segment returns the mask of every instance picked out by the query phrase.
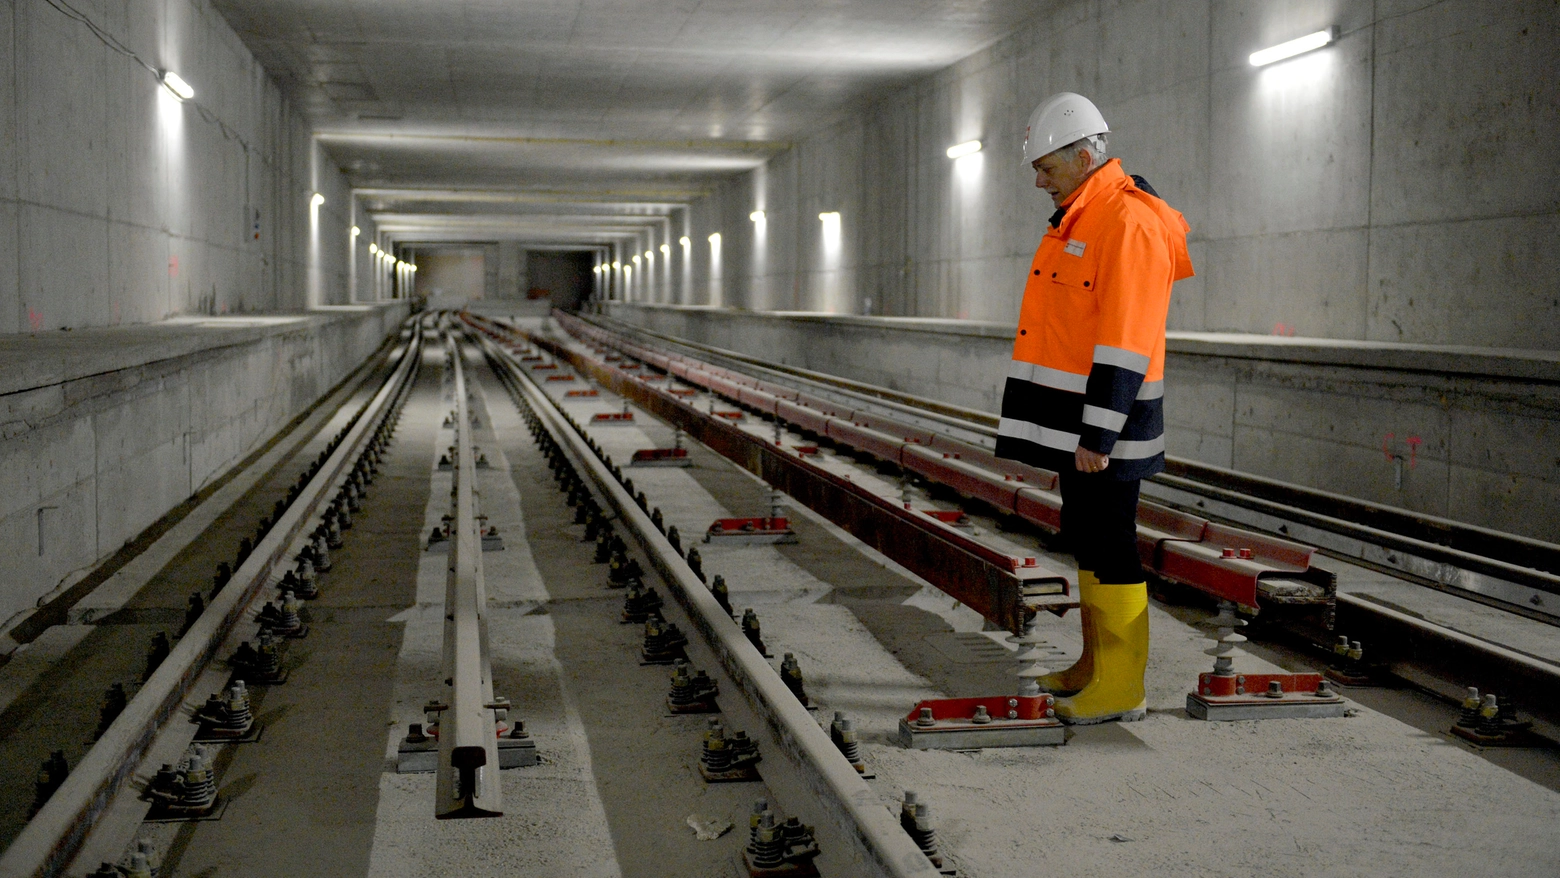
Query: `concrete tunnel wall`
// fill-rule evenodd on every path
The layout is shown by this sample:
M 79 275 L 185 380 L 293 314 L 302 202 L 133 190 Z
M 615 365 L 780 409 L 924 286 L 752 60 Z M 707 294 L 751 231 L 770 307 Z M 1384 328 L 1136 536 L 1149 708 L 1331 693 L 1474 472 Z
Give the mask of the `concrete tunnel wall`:
M 373 298 L 366 247 L 376 236 L 371 220 L 353 207 L 350 185 L 313 141 L 310 129 L 222 17 L 204 0 L 147 0 L 95 9 L 94 19 L 151 65 L 175 70 L 197 90 L 193 103 L 180 103 L 134 60 L 112 51 L 82 25 L 41 2 L 0 4 L 0 43 L 9 49 L 0 59 L 0 254 L 0 334 L 149 322 L 175 314 L 286 311 L 351 302 L 353 277 L 360 279 L 358 299 Z M 349 227 L 360 225 L 355 270 Z M 203 119 L 196 103 L 230 130 Z M 310 206 L 314 191 L 326 197 L 323 207 Z
M 95 7 L 92 18 L 150 65 L 177 71 L 196 91 L 193 102 L 180 103 L 137 61 L 111 50 L 82 25 L 43 2 L 0 3 L 0 200 L 0 467 L 0 623 L 0 629 L 98 563 L 239 461 L 353 370 L 393 331 L 407 312 L 406 303 L 338 307 L 377 300 L 388 292 L 388 269 L 367 254 L 378 229 L 354 201 L 349 183 L 314 141 L 312 131 L 218 12 L 206 0 L 147 0 Z M 291 316 L 202 322 L 197 316 L 292 312 Z
M 42 334 L 3 351 L 0 385 L 0 546 L 0 631 L 42 599 L 70 585 L 179 504 L 231 468 L 360 365 L 407 316 L 407 302 L 330 307 L 313 314 L 219 322 L 183 320 L 152 326 Z
M 1096 100 L 1113 129 L 1110 150 L 1188 217 L 1197 277 L 1178 284 L 1169 317 L 1173 329 L 1556 350 L 1560 341 L 1560 175 L 1560 5 L 1550 2 L 1296 0 L 1287 2 L 1079 1 L 1054 3 L 1032 23 L 968 58 L 863 108 L 690 206 L 672 234 L 675 276 L 633 285 L 635 300 L 749 308 L 1012 321 L 1026 268 L 1052 208 L 1020 158 L 1024 124 L 1032 107 L 1052 92 L 1072 89 Z M 1260 70 L 1247 64 L 1249 52 L 1332 25 L 1341 27 L 1337 44 Z M 975 156 L 949 161 L 945 147 L 975 138 L 985 145 Z M 817 214 L 841 213 L 841 240 L 831 247 Z M 708 234 L 721 232 L 721 271 L 712 274 Z M 675 236 L 691 237 L 686 281 Z

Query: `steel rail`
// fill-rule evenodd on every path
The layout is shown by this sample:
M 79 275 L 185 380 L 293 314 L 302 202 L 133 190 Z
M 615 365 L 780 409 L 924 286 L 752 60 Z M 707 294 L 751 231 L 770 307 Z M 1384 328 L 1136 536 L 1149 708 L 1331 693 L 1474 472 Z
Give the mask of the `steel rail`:
M 446 582 L 443 665 L 451 684 L 451 700 L 438 721 L 439 757 L 434 812 L 438 819 L 495 817 L 503 815 L 495 710 L 489 644 L 487 634 L 486 598 L 478 518 L 476 514 L 475 465 L 468 398 L 459 337 L 451 331 L 444 337 L 453 380 L 455 449 L 454 478 L 455 509 Z
M 857 861 L 851 875 L 893 878 L 933 878 L 939 873 L 816 722 L 690 568 L 587 443 L 583 432 L 505 351 L 485 337 L 473 336 L 516 395 L 540 420 L 578 470 L 589 477 L 630 532 L 753 709 L 764 718 L 790 764 L 811 794 L 829 805 L 827 812 L 836 822 L 834 835 L 853 846 Z
M 196 680 L 265 589 L 274 570 L 351 465 L 381 419 L 406 385 L 420 355 L 422 330 L 415 320 L 396 368 L 374 396 L 356 413 L 338 444 L 299 495 L 281 515 L 183 637 L 0 858 L 0 878 L 50 878 L 63 874 L 96 822 L 133 773 L 161 727 L 177 715 Z
M 1521 697 L 1524 709 L 1560 729 L 1560 704 L 1555 697 L 1560 691 L 1560 664 L 1434 623 L 1403 608 L 1392 607 L 1363 595 L 1339 594 L 1339 627 L 1370 628 L 1373 651 L 1406 658 L 1419 668 L 1456 668 L 1461 677 L 1442 694 L 1460 699 L 1464 693 L 1460 686 L 1471 680 L 1499 680 L 1502 692 Z M 1421 680 L 1400 674 L 1416 684 Z
M 1348 497 L 1167 455 L 1167 472 L 1150 478 L 1149 482 L 1211 498 L 1263 515 L 1271 515 L 1345 539 L 1330 545 L 1317 538 L 1311 541 L 1329 554 L 1410 575 L 1417 580 L 1543 621 L 1553 622 L 1560 609 L 1560 545 Z M 582 314 L 572 315 L 602 329 L 630 337 L 639 337 L 697 353 L 715 363 L 724 360 L 792 382 L 811 382 L 814 390 L 850 397 L 892 413 L 928 421 L 994 441 L 998 417 L 986 412 L 953 405 L 797 367 L 775 364 L 727 349 L 697 343 L 634 326 L 606 316 Z M 1222 517 L 1242 525 L 1277 532 L 1231 510 Z M 1382 546 L 1393 551 L 1376 555 L 1351 551 L 1356 542 Z
M 702 355 L 714 358 L 724 358 L 777 376 L 808 381 L 841 392 L 888 404 L 889 409 L 905 414 L 933 418 L 950 427 L 978 433 L 994 440 L 999 419 L 990 413 L 922 397 L 825 373 L 794 366 L 775 363 L 727 349 L 690 341 L 632 325 L 605 315 L 593 315 L 578 311 L 570 316 L 623 335 L 637 335 L 698 352 Z
M 1359 527 L 1405 539 L 1425 547 L 1423 552 L 1449 551 L 1457 557 L 1479 559 L 1468 563 L 1497 563 L 1512 576 L 1524 576 L 1530 571 L 1560 575 L 1560 545 L 1532 538 L 1351 497 L 1187 459 L 1168 456 L 1166 473 L 1157 478 L 1167 481 L 1177 477 L 1194 482 L 1199 491 L 1223 489 L 1245 498 L 1273 503 L 1305 513 L 1322 515 Z
M 1196 510 L 1199 514 L 1239 521 L 1242 525 L 1281 534 L 1288 538 L 1313 545 L 1332 557 L 1406 575 L 1421 584 L 1550 624 L 1560 624 L 1560 577 L 1406 536 L 1353 521 L 1338 518 L 1166 473 L 1155 477 L 1142 493 L 1148 498 Z

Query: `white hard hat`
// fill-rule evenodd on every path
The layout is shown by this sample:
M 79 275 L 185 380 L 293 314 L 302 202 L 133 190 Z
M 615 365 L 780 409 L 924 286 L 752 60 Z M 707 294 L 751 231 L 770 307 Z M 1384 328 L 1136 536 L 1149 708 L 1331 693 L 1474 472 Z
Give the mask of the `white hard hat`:
M 1031 163 L 1041 157 L 1087 136 L 1107 133 L 1109 129 L 1102 115 L 1092 102 L 1079 94 L 1063 92 L 1052 96 L 1040 104 L 1030 116 L 1024 144 L 1024 162 Z

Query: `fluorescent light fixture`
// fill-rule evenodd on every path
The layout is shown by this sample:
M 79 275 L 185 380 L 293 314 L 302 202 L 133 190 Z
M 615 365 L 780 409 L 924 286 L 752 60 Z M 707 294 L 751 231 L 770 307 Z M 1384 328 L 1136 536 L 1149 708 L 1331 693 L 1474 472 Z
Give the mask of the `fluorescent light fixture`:
M 417 271 L 417 265 L 408 263 L 409 270 L 414 273 Z
M 353 225 L 350 229 L 350 235 L 354 238 L 358 237 L 361 233 L 360 227 Z
M 670 251 L 670 246 L 666 243 L 661 244 L 659 249 L 663 255 L 669 255 Z
M 379 252 L 379 248 L 376 243 L 371 242 L 368 249 L 371 254 L 376 254 Z
M 612 264 L 612 268 L 616 270 L 620 270 L 622 266 L 619 261 L 614 261 Z
M 637 254 L 632 257 L 632 261 L 634 265 L 639 265 L 641 261 L 641 257 Z
M 1249 57 L 1250 64 L 1255 67 L 1260 67 L 1290 58 L 1325 46 L 1335 41 L 1338 36 L 1338 27 L 1333 27 L 1304 36 L 1252 53 Z
M 841 237 L 841 214 L 836 211 L 819 213 L 819 218 L 822 224 L 822 242 L 826 255 L 831 258 L 837 255 L 840 247 Z
M 177 74 L 170 70 L 165 69 L 159 72 L 159 79 L 162 85 L 181 102 L 192 99 L 195 93 L 193 88 Z
M 982 147 L 981 141 L 977 140 L 971 140 L 954 145 L 947 148 L 946 153 L 947 157 L 951 159 L 956 159 L 976 153 L 980 151 Z
M 841 236 L 839 232 L 839 211 L 826 211 L 816 216 L 824 223 L 822 242 L 824 246 L 824 259 L 830 268 L 840 268 L 836 260 L 839 256 L 839 240 Z
M 764 210 L 754 210 L 750 215 L 749 219 L 755 223 L 765 222 L 766 214 Z
M 683 236 L 679 238 L 679 243 L 685 248 L 691 246 L 691 239 L 687 236 Z
M 652 250 L 647 250 L 643 253 L 646 259 L 653 259 L 654 255 Z
M 314 207 L 321 207 L 325 202 L 325 197 L 320 193 L 316 192 L 311 195 L 310 203 Z
M 708 239 L 712 246 L 718 246 L 721 242 L 722 238 L 721 233 L 717 232 L 708 236 Z

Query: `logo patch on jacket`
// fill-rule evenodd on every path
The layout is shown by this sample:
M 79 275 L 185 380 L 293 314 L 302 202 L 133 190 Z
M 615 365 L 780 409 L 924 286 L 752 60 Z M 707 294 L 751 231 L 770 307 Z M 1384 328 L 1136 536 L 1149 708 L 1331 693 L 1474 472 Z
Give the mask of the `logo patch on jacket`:
M 1064 248 L 1064 252 L 1075 257 L 1082 257 L 1087 243 L 1074 239 L 1069 239 Z

